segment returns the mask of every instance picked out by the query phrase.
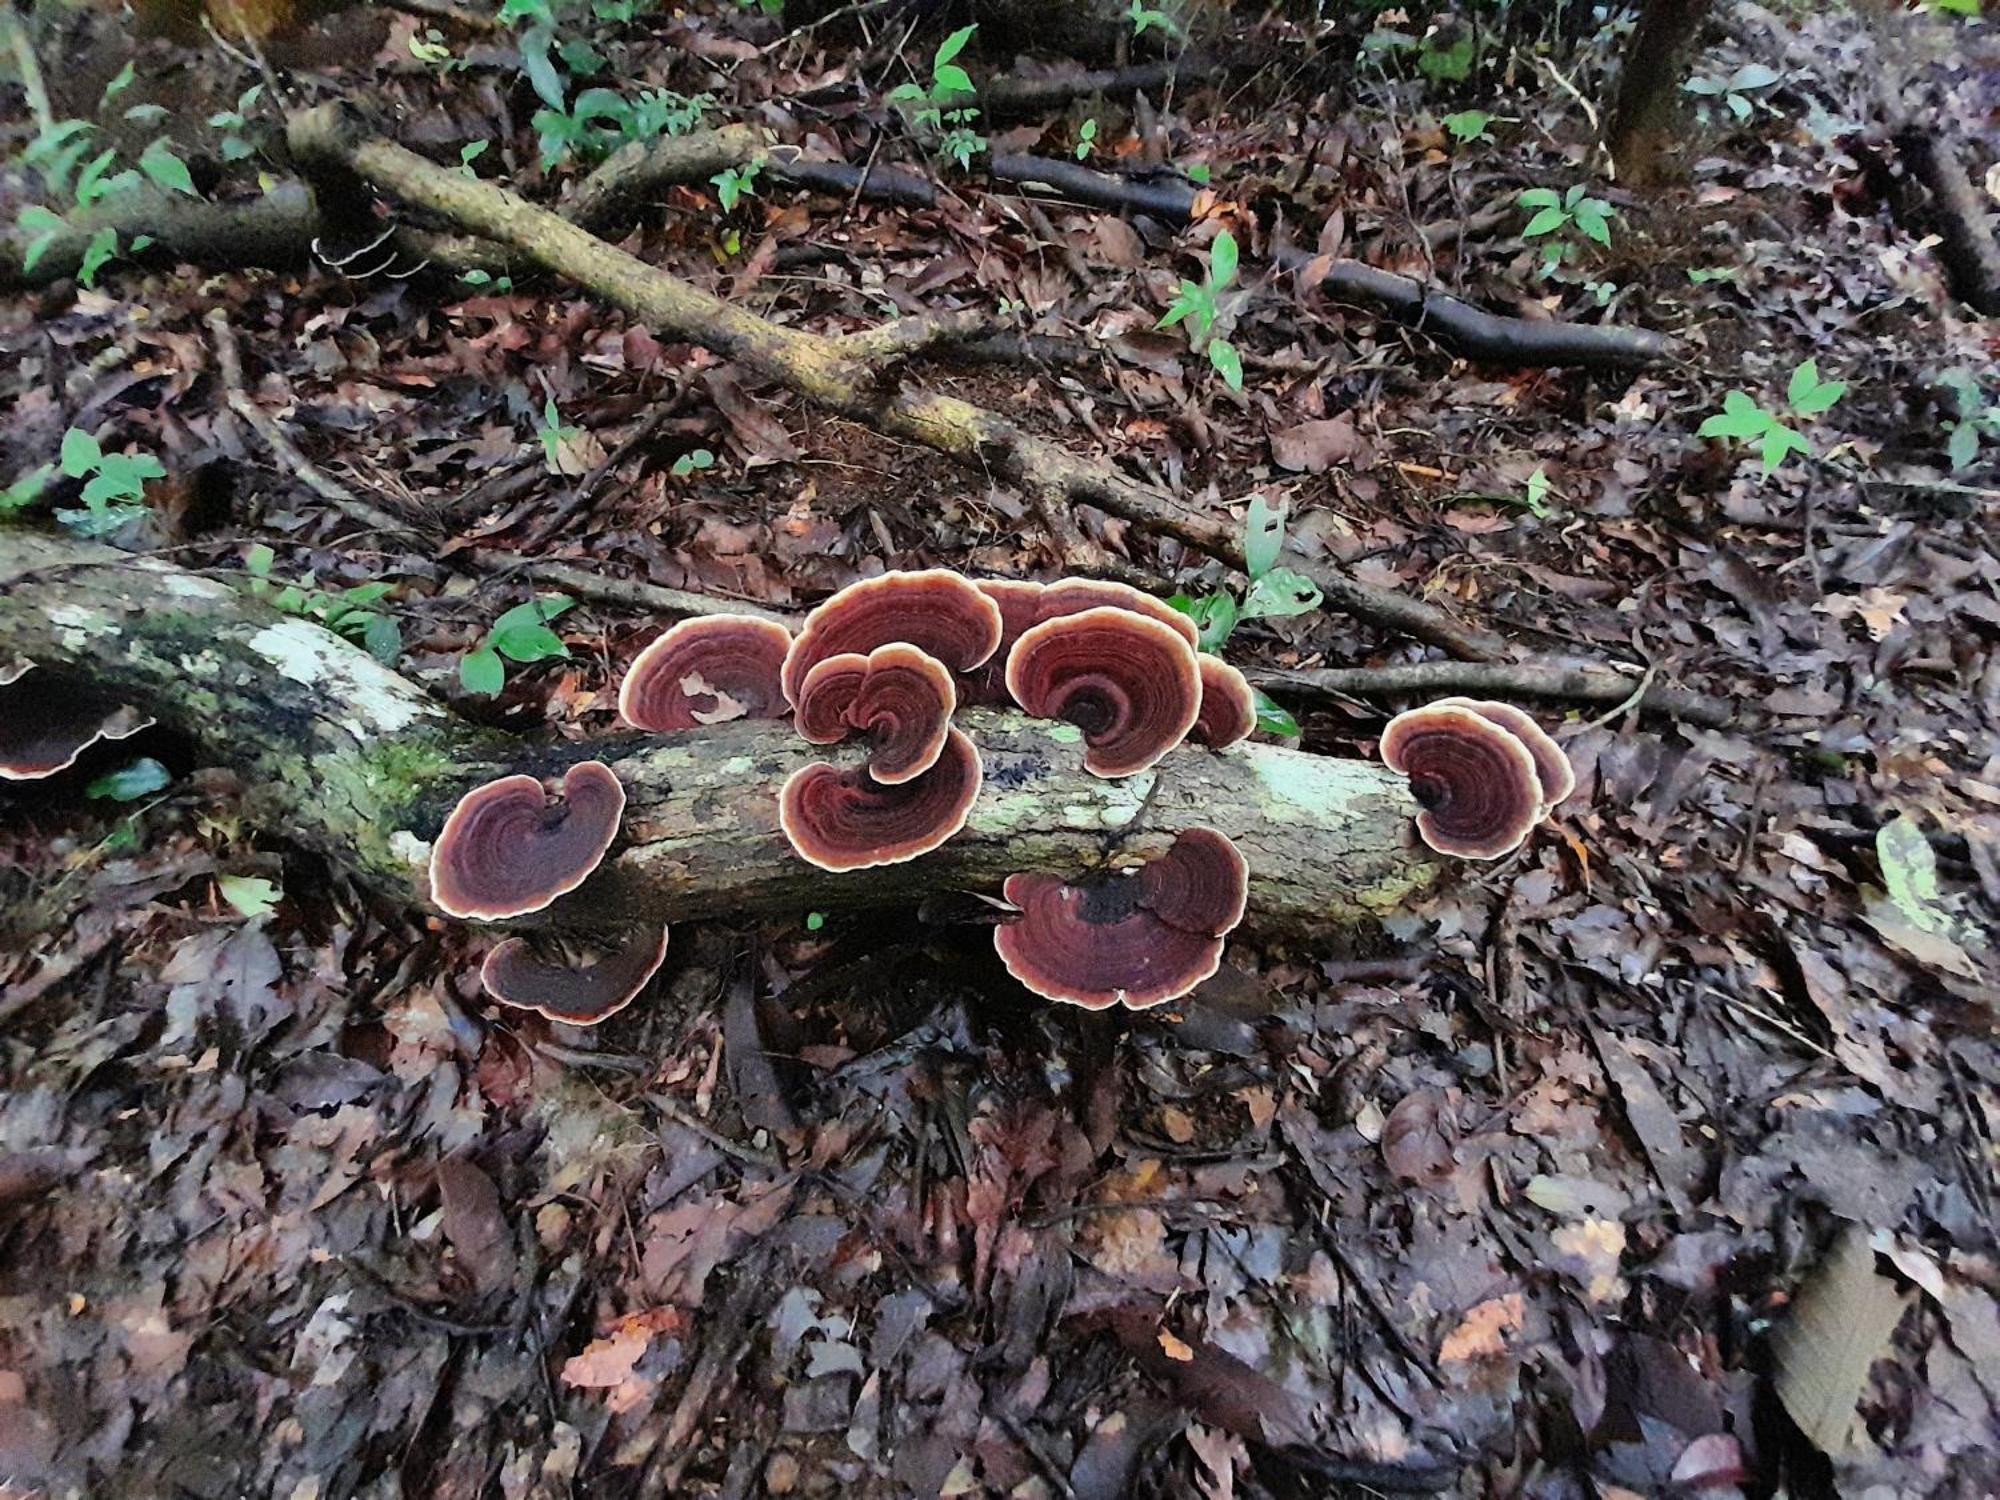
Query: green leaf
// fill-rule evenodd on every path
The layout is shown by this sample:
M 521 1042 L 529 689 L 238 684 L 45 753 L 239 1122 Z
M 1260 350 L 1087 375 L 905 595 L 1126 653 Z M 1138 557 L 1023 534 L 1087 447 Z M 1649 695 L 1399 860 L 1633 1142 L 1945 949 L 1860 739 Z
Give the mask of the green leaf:
M 88 243 L 79 263 L 78 278 L 86 288 L 94 288 L 96 275 L 118 252 L 118 236 L 115 227 L 107 225 L 97 229 Z
M 946 100 L 959 95 L 972 95 L 976 93 L 976 89 L 967 71 L 957 64 L 947 64 L 935 69 L 932 96 L 936 100 Z
M 172 778 L 160 761 L 150 758 L 141 758 L 95 779 L 86 786 L 85 793 L 91 799 L 124 802 L 136 801 L 167 786 Z
M 1245 570 L 1248 577 L 1254 581 L 1261 578 L 1275 566 L 1282 551 L 1287 517 L 1287 507 L 1282 503 L 1274 505 L 1260 493 L 1251 498 L 1246 513 L 1244 536 Z
M 1560 196 L 1555 190 L 1548 188 L 1532 188 L 1522 191 L 1517 200 L 1521 207 L 1538 209 L 1558 207 L 1561 202 Z
M 978 29 L 977 22 L 954 31 L 939 45 L 934 56 L 934 68 L 949 63 L 962 52 Z
M 1256 715 L 1256 726 L 1258 730 L 1285 738 L 1297 739 L 1303 732 L 1292 714 L 1269 698 L 1261 689 L 1252 689 Z
M 818 932 L 824 928 L 826 920 L 826 913 L 818 911 L 812 911 L 807 914 L 804 925 L 808 932 Z
M 1238 606 L 1234 598 L 1225 593 L 1218 593 L 1195 602 L 1190 612 L 1198 631 L 1198 646 L 1202 651 L 1217 652 L 1233 632 L 1240 617 Z
M 152 141 L 139 158 L 138 166 L 154 183 L 162 188 L 192 197 L 199 197 L 187 165 L 175 154 L 169 141 L 163 137 Z
M 1980 444 L 1979 432 L 1976 424 L 1969 420 L 1953 424 L 1947 447 L 1947 454 L 1954 472 L 1964 471 L 1976 461 Z
M 1539 238 L 1552 233 L 1568 222 L 1569 216 L 1561 207 L 1546 207 L 1534 216 L 1523 229 L 1523 237 L 1530 239 Z
M 101 97 L 101 105 L 107 105 L 134 82 L 136 75 L 135 64 L 129 59 L 104 88 Z
M 565 81 L 550 55 L 550 49 L 554 39 L 552 30 L 545 26 L 536 26 L 523 34 L 519 46 L 523 67 L 536 93 L 551 110 L 562 112 L 565 107 Z
M 258 543 L 248 547 L 245 556 L 245 570 L 258 578 L 267 578 L 275 561 L 275 552 L 268 544 Z
M 1234 280 L 1239 266 L 1239 251 L 1237 243 L 1230 232 L 1225 229 L 1216 234 L 1210 250 L 1210 271 L 1208 284 L 1211 290 L 1219 291 L 1228 287 Z
M 1788 400 L 1796 409 L 1801 400 L 1808 398 L 1820 383 L 1815 359 L 1808 358 L 1795 368 L 1788 383 Z
M 1811 444 L 1797 432 L 1781 423 L 1774 420 L 1762 438 L 1761 457 L 1764 470 L 1767 474 L 1776 471 L 1790 452 L 1796 451 L 1804 456 L 1811 456 L 1813 450 Z
M 1251 585 L 1240 611 L 1245 618 L 1282 618 L 1308 613 L 1318 608 L 1322 601 L 1321 589 L 1311 580 L 1291 569 L 1277 568 L 1258 579 Z
M 1613 242 L 1608 220 L 1614 211 L 1598 200 L 1586 199 L 1579 203 L 1572 211 L 1573 220 L 1586 236 L 1601 245 L 1608 246 Z
M 1906 814 L 1901 814 L 1878 829 L 1876 848 L 1886 890 L 1892 902 L 1914 926 L 1933 933 L 1946 933 L 1953 925 L 1948 914 L 1940 908 L 1944 896 L 1938 877 L 1935 853 L 1919 826 Z
M 1210 362 L 1231 390 L 1240 392 L 1243 388 L 1243 370 L 1239 351 L 1227 340 L 1215 339 L 1210 342 L 1207 351 Z
M 1212 169 L 1208 164 L 1194 163 L 1184 167 L 1184 174 L 1191 181 L 1202 186 L 1209 186 L 1212 181 Z
M 24 508 L 38 500 L 56 474 L 56 466 L 44 463 L 33 470 L 23 474 L 0 492 L 0 515 L 8 514 Z
M 1740 390 L 1732 390 L 1725 395 L 1723 411 L 1707 418 L 1696 431 L 1699 437 L 1755 438 L 1762 436 L 1774 423 L 1774 419 L 1759 406 L 1747 393 Z
M 518 663 L 529 664 L 548 659 L 568 657 L 568 646 L 546 625 L 532 624 L 494 632 L 489 639 L 491 647 L 504 657 Z
M 1450 135 L 1463 144 L 1486 139 L 1494 116 L 1482 110 L 1471 109 L 1444 116 L 1441 122 Z
M 274 882 L 257 877 L 226 875 L 217 875 L 216 880 L 218 890 L 228 904 L 247 920 L 268 916 L 284 893 Z
M 491 697 L 501 692 L 505 682 L 505 667 L 499 655 L 488 646 L 465 654 L 461 660 L 459 674 L 462 687 L 469 693 Z
M 1794 411 L 1803 416 L 1812 416 L 1824 413 L 1840 400 L 1848 388 L 1844 382 L 1822 382 L 1819 378 L 1815 359 L 1808 359 L 1795 368 L 1788 385 L 1788 401 Z
M 87 431 L 73 427 L 67 430 L 62 441 L 60 458 L 62 471 L 68 477 L 79 478 L 96 470 L 101 462 L 102 450 L 96 439 Z

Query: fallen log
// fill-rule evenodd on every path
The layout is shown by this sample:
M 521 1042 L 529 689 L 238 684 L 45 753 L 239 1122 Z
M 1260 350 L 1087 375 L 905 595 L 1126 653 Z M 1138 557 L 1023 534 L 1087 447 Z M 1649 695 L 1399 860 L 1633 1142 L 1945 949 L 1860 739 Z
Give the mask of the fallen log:
M 642 319 L 659 334 L 701 344 L 815 402 L 896 438 L 942 452 L 983 477 L 996 477 L 1030 494 L 1080 502 L 1182 542 L 1240 571 L 1245 565 L 1241 533 L 1232 520 L 1191 510 L 1171 497 L 967 401 L 921 388 L 901 378 L 908 354 L 926 346 L 921 325 L 884 347 L 875 333 L 835 339 L 778 324 L 648 265 L 558 215 L 493 184 L 449 170 L 370 132 L 353 112 L 336 103 L 295 115 L 290 122 L 290 147 L 301 161 L 327 174 L 346 174 L 489 240 L 500 242 Z M 1290 564 L 1318 584 L 1328 605 L 1470 659 L 1493 659 L 1503 652 L 1502 642 L 1418 598 L 1363 582 L 1330 565 L 1294 556 Z M 925 324 L 960 340 L 970 335 L 960 315 L 904 323 Z
M 1992 213 L 1970 181 L 1961 156 L 1963 145 L 1954 132 L 1931 121 L 1904 124 L 1895 139 L 1913 174 L 1928 191 L 1939 238 L 1937 252 L 1953 292 L 1962 302 L 1984 316 L 2000 316 L 2000 241 L 1996 241 Z
M 0 661 L 18 654 L 140 706 L 239 775 L 247 817 L 344 867 L 384 899 L 426 909 L 428 844 L 465 790 L 513 771 L 553 777 L 578 760 L 604 759 L 620 777 L 628 798 L 620 845 L 595 877 L 528 923 L 589 928 L 745 912 L 827 910 L 911 901 L 943 887 L 992 890 L 1015 871 L 1080 871 L 1118 855 L 1158 853 L 1183 827 L 1215 826 L 1234 838 L 1251 864 L 1250 920 L 1280 931 L 1353 922 L 1390 909 L 1435 878 L 1437 867 L 1411 835 L 1416 806 L 1402 779 L 1378 765 L 1247 744 L 1220 754 L 1184 746 L 1142 775 L 1110 782 L 1084 772 L 1080 736 L 1072 727 L 992 710 L 960 716 L 985 758 L 985 784 L 964 832 L 932 856 L 851 875 L 826 874 L 795 856 L 777 826 L 778 789 L 790 772 L 815 759 L 858 762 L 866 747 L 831 751 L 802 742 L 783 721 L 734 722 L 683 736 L 629 736 L 538 745 L 469 724 L 355 646 L 306 620 L 282 615 L 220 582 L 99 546 L 15 528 L 0 530 Z

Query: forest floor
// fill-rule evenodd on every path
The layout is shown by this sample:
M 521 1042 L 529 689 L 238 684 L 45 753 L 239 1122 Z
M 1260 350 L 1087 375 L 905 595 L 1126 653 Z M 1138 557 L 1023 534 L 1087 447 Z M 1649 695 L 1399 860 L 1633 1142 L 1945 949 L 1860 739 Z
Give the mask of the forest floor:
M 991 131 L 993 147 L 1205 169 L 1215 200 L 1192 229 L 1040 200 L 928 159 L 879 103 L 942 33 L 805 29 L 718 2 L 599 29 L 611 75 L 679 91 L 830 158 L 900 164 L 948 185 L 928 210 L 802 193 L 765 180 L 727 212 L 706 182 L 649 207 L 631 248 L 779 321 L 840 333 L 893 314 L 975 306 L 1082 349 L 1062 363 L 926 364 L 922 375 L 1222 514 L 1282 500 L 1295 544 L 1545 652 L 1625 661 L 1734 705 L 1728 727 L 1542 704 L 1581 786 L 1530 846 L 1451 880 L 1376 933 L 1234 943 L 1222 975 L 1169 1012 L 1108 1017 L 1032 1002 L 953 911 L 680 926 L 654 991 L 597 1031 L 556 1028 L 482 997 L 477 934 L 386 909 L 236 810 L 236 789 L 193 745 L 155 736 L 99 749 L 75 776 L 0 792 L 0 1493 L 160 1496 L 959 1495 L 1062 1497 L 1337 1493 L 1990 1495 L 2000 1490 L 1994 933 L 2000 917 L 2000 429 L 1995 335 L 1949 299 L 1871 107 L 1879 47 L 1839 14 L 1779 23 L 1737 6 L 1695 76 L 1742 82 L 1747 119 L 1714 96 L 1669 189 L 1609 189 L 1588 143 L 1616 37 L 1493 51 L 1465 85 L 1353 58 L 1269 18 L 1212 45 L 1269 65 L 1186 78 L 1148 104 L 1093 95 Z M 1025 499 L 807 405 L 552 280 L 478 284 L 359 266 L 149 269 L 118 262 L 0 302 L 8 482 L 56 456 L 71 428 L 164 465 L 119 545 L 322 592 L 383 583 L 401 669 L 481 723 L 582 738 L 612 728 L 617 674 L 664 619 L 593 598 L 559 616 L 568 656 L 511 668 L 498 696 L 467 691 L 459 662 L 529 590 L 525 557 L 790 609 L 885 567 L 1051 578 L 1061 570 Z M 556 202 L 576 168 L 542 171 L 512 39 L 447 37 L 449 64 L 412 55 L 426 23 L 373 9 L 335 17 L 264 59 L 69 15 L 44 59 L 57 113 L 101 116 L 130 153 L 166 129 L 220 197 L 281 175 L 282 107 L 354 96 L 413 148 Z M 1475 367 L 1378 313 L 1304 292 L 1270 254 L 1285 243 L 1436 279 L 1493 310 L 1666 330 L 1685 357 L 1637 374 Z M 234 326 L 254 398 L 351 489 L 449 530 L 429 549 L 371 535 L 299 483 L 228 409 L 206 315 Z M 1225 654 L 1247 668 L 1416 661 L 1412 645 L 1327 610 L 1239 624 Z M 1160 317 L 1225 223 L 1244 249 L 1223 313 L 1246 376 L 1239 394 Z M 1791 421 L 1810 446 L 1767 474 L 1754 444 L 1695 435 L 1736 389 L 1776 414 L 1805 360 L 1844 393 Z M 1519 194 L 1583 182 L 1613 206 L 1609 240 L 1548 277 Z M 1975 141 L 2000 110 L 1995 29 L 1970 22 L 1923 70 Z M 1316 753 L 1365 757 L 1398 701 L 1277 694 Z M 1090 514 L 1093 541 L 1199 597 L 1233 587 L 1217 564 Z M 537 523 L 618 453 L 556 535 Z M 7 89 L 12 158 L 37 130 Z M 1462 140 L 1440 122 L 1476 105 L 1494 118 Z M 12 220 L 36 181 L 15 169 L 0 200 Z M 972 48 L 977 75 L 1033 70 Z

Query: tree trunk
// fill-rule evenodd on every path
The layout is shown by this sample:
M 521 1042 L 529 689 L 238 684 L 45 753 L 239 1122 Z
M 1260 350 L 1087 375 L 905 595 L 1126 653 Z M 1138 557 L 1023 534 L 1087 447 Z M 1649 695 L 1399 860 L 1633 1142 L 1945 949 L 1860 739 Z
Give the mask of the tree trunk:
M 1664 172 L 1666 150 L 1676 136 L 1681 114 L 1681 91 L 1697 35 L 1711 8 L 1712 0 L 1646 0 L 1636 29 L 1627 47 L 1606 142 L 1622 180 L 1639 187 L 1659 181 Z
M 334 860 L 390 900 L 427 907 L 427 844 L 467 788 L 512 771 L 551 777 L 579 759 L 602 759 L 615 769 L 629 796 L 619 850 L 600 873 L 534 923 L 590 927 L 753 911 L 796 911 L 893 904 L 947 887 L 992 890 L 1013 871 L 1079 872 L 1109 859 L 1160 850 L 1185 826 L 1214 826 L 1236 840 L 1252 866 L 1251 920 L 1270 929 L 1351 923 L 1392 908 L 1438 873 L 1411 837 L 1415 806 L 1402 779 L 1376 764 L 1245 744 L 1222 754 L 1185 746 L 1139 777 L 1107 782 L 1083 771 L 1080 736 L 1072 727 L 990 710 L 960 716 L 985 758 L 985 784 L 965 831 L 937 853 L 906 864 L 839 876 L 814 869 L 792 853 L 777 826 L 778 787 L 794 769 L 818 758 L 857 763 L 862 750 L 808 746 L 783 721 L 738 722 L 683 736 L 620 736 L 536 746 L 467 724 L 358 648 L 306 620 L 283 616 L 218 582 L 97 546 L 0 528 L 0 661 L 24 656 L 48 672 L 74 675 L 151 713 L 241 775 L 246 813 L 263 826 Z

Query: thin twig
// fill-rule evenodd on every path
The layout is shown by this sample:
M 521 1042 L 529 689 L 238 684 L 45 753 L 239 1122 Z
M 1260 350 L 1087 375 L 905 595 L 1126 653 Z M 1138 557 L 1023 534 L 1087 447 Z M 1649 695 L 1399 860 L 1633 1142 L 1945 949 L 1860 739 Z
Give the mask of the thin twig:
M 321 470 L 305 457 L 273 418 L 259 407 L 245 386 L 239 349 L 225 309 L 212 309 L 206 321 L 215 345 L 218 367 L 229 407 L 258 435 L 280 462 L 304 485 L 348 517 L 395 536 L 416 539 L 416 534 L 406 522 L 358 495 Z
M 1373 668 L 1246 669 L 1246 676 L 1256 686 L 1274 694 L 1321 699 L 1374 699 L 1445 693 L 1534 698 L 1581 703 L 1612 703 L 1710 728 L 1753 727 L 1761 716 L 1753 707 L 1640 680 L 1641 694 L 1633 696 L 1634 679 L 1608 667 L 1541 663 L 1498 663 L 1430 661 Z

